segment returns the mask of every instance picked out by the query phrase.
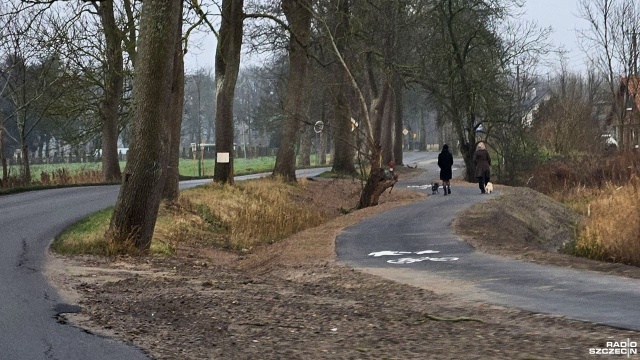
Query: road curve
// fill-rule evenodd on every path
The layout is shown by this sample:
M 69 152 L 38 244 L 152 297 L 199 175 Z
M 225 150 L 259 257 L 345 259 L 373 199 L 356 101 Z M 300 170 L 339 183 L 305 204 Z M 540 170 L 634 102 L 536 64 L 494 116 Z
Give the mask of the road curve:
M 63 303 L 55 291 L 47 282 L 42 274 L 48 247 L 53 237 L 67 226 L 91 213 L 114 204 L 118 193 L 118 186 L 97 186 L 93 187 L 56 189 L 23 193 L 0 197 L 0 305 L 0 358 L 21 360 L 52 359 L 144 359 L 148 358 L 141 350 L 121 344 L 109 339 L 85 333 L 80 329 L 60 323 L 56 318 L 59 313 L 78 311 L 70 305 Z
M 41 359 L 76 360 L 104 359 L 117 360 L 149 359 L 143 351 L 101 336 L 94 335 L 58 320 L 58 314 L 81 311 L 77 306 L 64 303 L 54 288 L 48 284 L 43 274 L 48 249 L 52 239 L 66 227 L 94 212 L 115 204 L 120 186 L 93 186 L 44 190 L 0 196 L 0 360 L 37 360 Z M 298 170 L 299 177 L 314 176 L 329 168 Z M 180 183 L 181 188 L 195 187 L 210 180 L 193 180 Z M 241 180 L 266 174 L 236 177 Z
M 387 211 L 345 229 L 336 238 L 337 261 L 355 268 L 397 281 L 445 293 L 450 293 L 465 299 L 480 301 L 515 307 L 535 312 L 552 314 L 625 329 L 640 330 L 640 280 L 607 275 L 601 273 L 534 264 L 479 252 L 456 236 L 449 226 L 458 213 L 471 205 L 499 195 L 499 190 L 491 195 L 481 195 L 476 185 L 458 186 L 453 185 L 451 196 L 434 195 L 425 200 Z M 410 187 L 430 194 L 432 190 L 426 188 L 430 182 L 437 180 L 437 167 L 433 161 L 425 161 L 419 166 L 427 169 L 427 173 L 418 178 L 398 183 L 397 187 Z

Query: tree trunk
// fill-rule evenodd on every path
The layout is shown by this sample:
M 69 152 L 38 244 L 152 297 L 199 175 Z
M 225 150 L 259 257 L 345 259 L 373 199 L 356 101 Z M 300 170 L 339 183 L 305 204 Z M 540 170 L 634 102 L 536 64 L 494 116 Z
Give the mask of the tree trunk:
M 182 6 L 181 4 L 179 21 L 175 39 L 174 60 L 173 66 L 170 107 L 168 114 L 166 129 L 168 133 L 169 144 L 166 177 L 163 193 L 163 199 L 170 201 L 175 201 L 179 195 L 179 175 L 180 147 L 182 118 L 184 106 L 184 63 L 182 43 Z
M 8 178 L 8 168 L 7 161 L 5 153 L 5 149 L 4 124 L 4 118 L 2 112 L 0 112 L 0 163 L 2 167 L 2 177 L 0 180 L 0 187 L 4 186 Z
M 419 150 L 422 151 L 426 151 L 427 149 L 427 144 L 426 139 L 427 135 L 426 128 L 426 123 L 427 119 L 424 114 L 425 111 L 421 106 L 420 111 L 420 135 Z
M 127 166 L 107 235 L 115 243 L 121 245 L 132 245 L 139 249 L 148 250 L 150 247 L 166 175 L 166 136 L 165 125 L 171 99 L 172 75 L 176 33 L 178 30 L 181 2 L 173 0 L 144 1 L 142 9 L 140 31 L 140 44 L 134 80 L 131 144 Z
M 22 142 L 21 148 L 22 164 L 21 162 L 22 170 L 22 178 L 24 185 L 27 185 L 31 183 L 31 178 L 29 153 L 28 146 L 26 143 L 26 139 L 23 139 Z
M 366 183 L 362 191 L 357 209 L 360 209 L 377 205 L 380 195 L 388 188 L 393 187 L 397 180 L 395 173 L 386 173 L 382 167 L 382 148 L 380 144 L 383 128 L 382 126 L 386 108 L 391 96 L 389 83 L 385 83 L 381 93 L 377 93 L 374 82 L 372 68 L 369 68 L 369 76 L 372 81 L 372 101 L 370 119 L 373 129 L 369 140 L 370 170 Z
M 346 97 L 348 89 L 344 82 L 344 77 L 341 77 L 343 82 L 340 86 L 336 86 L 333 98 L 334 105 L 335 123 L 333 130 L 335 152 L 335 156 L 333 160 L 333 164 L 332 171 L 337 173 L 356 174 L 354 161 L 355 147 L 355 139 L 354 134 L 357 132 L 352 131 L 351 110 Z
M 336 85 L 331 87 L 331 91 L 333 100 L 335 123 L 333 129 L 335 152 L 332 171 L 337 173 L 356 174 L 354 161 L 355 149 L 355 128 L 352 132 L 352 124 L 351 120 L 352 116 L 349 95 L 352 91 L 345 68 L 340 64 L 336 62 L 331 69 Z M 350 5 L 348 0 L 337 0 L 337 9 L 335 30 L 336 46 L 339 52 L 345 54 L 348 47 L 348 36 L 350 29 Z
M 367 53 L 366 59 L 367 75 L 368 84 L 370 92 L 371 104 L 369 108 L 371 127 L 374 142 L 379 144 L 381 142 L 382 124 L 382 115 L 383 115 L 386 98 L 387 86 L 383 87 L 382 94 L 378 90 L 378 88 L 374 73 L 372 55 Z
M 303 131 L 301 135 L 300 147 L 300 151 L 298 165 L 302 167 L 309 167 L 311 164 L 310 160 L 311 150 L 312 141 L 311 140 L 315 133 L 314 132 L 312 127 L 307 125 L 303 127 Z
M 320 133 L 319 140 L 318 150 L 319 154 L 318 153 L 319 159 L 319 164 L 324 165 L 328 164 L 327 163 L 327 158 L 326 153 L 327 155 L 328 135 L 328 131 L 325 130 Z
M 106 52 L 104 70 L 104 93 L 99 112 L 102 125 L 102 174 L 104 182 L 119 181 L 121 177 L 117 146 L 118 138 L 118 114 L 123 92 L 123 59 L 121 41 L 114 14 L 113 0 L 100 1 L 99 11 L 104 33 L 106 45 Z
M 234 138 L 234 127 L 233 108 L 234 94 L 240 63 L 240 55 L 243 31 L 243 0 L 222 0 L 222 19 L 220 28 L 218 45 L 216 50 L 215 67 L 216 89 L 216 115 L 215 119 L 216 153 L 228 153 L 229 162 L 222 162 L 216 161 L 214 171 L 214 181 L 223 183 L 234 184 L 233 176 L 234 172 L 233 164 L 234 154 L 233 148 Z
M 299 129 L 302 123 L 307 122 L 310 99 L 308 80 L 309 66 L 307 48 L 310 38 L 311 12 L 312 0 L 282 0 L 282 7 L 291 31 L 289 43 L 289 73 L 284 103 L 285 122 L 283 128 L 280 145 L 276 158 L 276 162 L 273 174 L 281 176 L 287 181 L 296 182 L 295 170 L 295 145 L 299 136 Z
M 388 163 L 393 160 L 393 144 L 394 134 L 393 130 L 394 126 L 395 108 L 395 95 L 393 90 L 389 90 L 386 94 L 387 98 L 385 103 L 381 127 L 382 128 L 380 141 L 382 154 L 382 161 L 385 166 Z M 391 87 L 391 83 L 385 86 Z
M 26 118 L 27 116 L 24 109 L 19 111 L 17 115 L 18 119 L 17 123 L 20 142 L 21 158 L 21 174 L 22 182 L 26 185 L 30 184 L 31 180 L 30 166 L 29 159 L 29 154 L 26 131 Z M 23 96 L 25 90 L 23 88 Z
M 379 146 L 375 149 L 372 149 L 370 153 L 371 155 L 371 162 L 370 160 L 371 169 L 366 183 L 361 193 L 361 196 L 357 208 L 361 209 L 372 206 L 376 206 L 378 204 L 379 198 L 387 188 L 393 188 L 398 179 L 397 175 L 392 172 L 385 173 L 385 170 L 380 166 L 381 150 Z
M 395 93 L 395 113 L 394 120 L 395 118 L 394 131 L 395 137 L 393 147 L 393 159 L 396 165 L 396 166 L 403 165 L 403 142 L 404 136 L 403 131 L 404 127 L 403 120 L 403 89 L 401 85 L 400 81 L 396 81 L 394 95 Z M 414 140 L 412 138 L 413 132 L 412 130 L 408 135 L 408 138 L 410 142 Z
M 460 153 L 465 164 L 465 180 L 471 182 L 475 181 L 475 165 L 473 161 L 473 157 L 475 152 L 476 141 L 475 130 L 471 128 L 473 127 L 467 126 L 467 130 L 460 127 L 455 127 L 456 134 L 458 138 Z M 471 114 L 467 124 L 471 123 L 472 124 L 474 120 L 472 119 L 473 115 Z M 463 124 L 463 121 L 459 122 Z

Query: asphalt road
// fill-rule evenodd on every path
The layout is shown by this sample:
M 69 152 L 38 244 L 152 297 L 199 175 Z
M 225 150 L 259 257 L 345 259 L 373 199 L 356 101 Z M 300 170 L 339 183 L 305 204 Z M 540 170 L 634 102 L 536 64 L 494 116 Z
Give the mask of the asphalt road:
M 535 312 L 550 314 L 627 329 L 640 330 L 640 280 L 606 275 L 594 272 L 539 265 L 478 252 L 454 234 L 449 226 L 459 212 L 471 205 L 499 195 L 499 190 L 490 195 L 481 195 L 477 186 L 454 186 L 451 196 L 431 195 L 425 200 L 390 210 L 345 229 L 336 239 L 336 248 L 338 261 L 358 269 L 394 280 L 433 290 L 440 293 L 451 293 L 464 299 L 480 301 L 515 307 Z M 438 179 L 438 171 L 434 161 L 423 158 L 418 160 L 419 166 L 427 169 L 427 173 L 419 178 L 399 182 L 395 187 L 407 187 L 432 194 L 428 184 Z M 461 170 L 462 166 L 457 159 L 454 166 Z
M 140 350 L 117 342 L 111 339 L 91 334 L 58 320 L 58 314 L 81 311 L 77 306 L 63 303 L 55 289 L 48 284 L 43 274 L 48 249 L 52 239 L 66 227 L 94 212 L 115 204 L 120 186 L 93 186 L 36 191 L 4 196 L 0 196 L 0 360 L 84 360 L 97 359 L 124 360 L 147 359 L 147 355 Z M 329 168 L 297 171 L 299 177 L 313 176 Z M 181 188 L 195 187 L 210 180 L 193 180 L 180 183 Z M 235 178 L 239 180 L 263 176 L 259 174 Z

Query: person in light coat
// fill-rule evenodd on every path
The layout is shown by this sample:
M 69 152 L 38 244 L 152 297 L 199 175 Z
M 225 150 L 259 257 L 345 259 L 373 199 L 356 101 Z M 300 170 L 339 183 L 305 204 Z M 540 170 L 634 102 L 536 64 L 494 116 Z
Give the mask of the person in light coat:
M 490 180 L 491 159 L 488 151 L 487 151 L 484 143 L 480 142 L 477 146 L 474 155 L 475 172 L 475 176 L 478 180 L 479 187 L 481 191 L 481 193 L 485 194 L 485 186 Z

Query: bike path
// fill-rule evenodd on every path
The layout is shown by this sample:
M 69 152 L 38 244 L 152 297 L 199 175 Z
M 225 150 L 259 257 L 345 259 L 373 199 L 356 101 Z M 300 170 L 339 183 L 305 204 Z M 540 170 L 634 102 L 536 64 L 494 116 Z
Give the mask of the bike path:
M 430 183 L 437 179 L 437 168 L 433 162 L 422 164 L 427 169 L 427 173 L 418 178 L 399 182 L 397 186 L 429 193 L 428 199 L 390 210 L 344 229 L 336 238 L 337 261 L 346 265 L 393 280 L 469 299 L 507 306 L 627 329 L 640 330 L 640 280 L 608 275 L 596 272 L 540 265 L 479 252 L 454 234 L 450 226 L 458 213 L 472 205 L 500 195 L 499 189 L 490 195 L 481 195 L 476 184 L 460 186 L 452 185 L 452 195 L 431 195 Z

